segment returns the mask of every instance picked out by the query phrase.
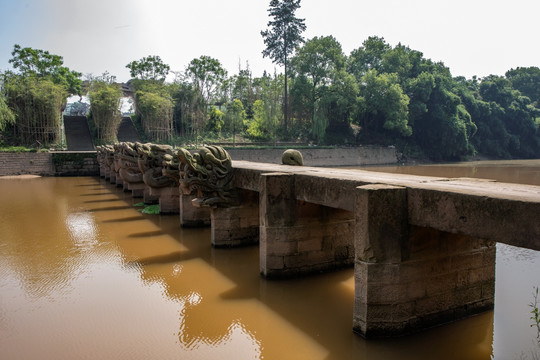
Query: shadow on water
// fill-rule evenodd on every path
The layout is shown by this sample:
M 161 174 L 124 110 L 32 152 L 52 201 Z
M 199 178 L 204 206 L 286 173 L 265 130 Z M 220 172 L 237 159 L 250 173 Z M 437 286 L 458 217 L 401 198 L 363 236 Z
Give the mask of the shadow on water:
M 78 196 L 85 197 L 93 197 L 98 196 L 109 195 L 112 193 L 108 192 L 101 192 L 97 193 L 93 193 L 81 194 Z
M 110 199 L 105 199 L 91 200 L 85 201 L 82 203 L 89 204 L 98 203 L 113 202 L 117 202 L 118 200 L 118 198 L 112 198 Z
M 123 210 L 132 209 L 132 207 L 128 206 L 109 206 L 111 207 L 106 207 L 91 209 L 87 210 L 90 212 L 95 212 L 112 211 Z
M 148 257 L 139 259 L 135 261 L 129 261 L 125 263 L 131 265 L 143 266 L 174 263 L 191 259 L 189 255 L 183 252 L 170 252 L 172 253 L 155 256 Z
M 182 250 L 149 255 L 140 254 L 137 259 L 126 260 L 126 265 L 139 266 L 142 278 L 148 281 L 157 281 L 165 286 L 167 296 L 173 299 L 189 299 L 195 289 L 206 300 L 197 302 L 196 306 L 186 306 L 181 321 L 180 342 L 190 346 L 197 342 L 217 343 L 229 337 L 232 324 L 239 321 L 247 332 L 263 336 L 264 358 L 273 358 L 273 347 L 284 340 L 272 333 L 281 331 L 264 325 L 266 321 L 256 314 L 262 307 L 275 314 L 290 327 L 300 332 L 307 342 L 319 344 L 314 347 L 326 355 L 320 358 L 331 359 L 350 359 L 354 358 L 387 359 L 490 359 L 492 352 L 491 346 L 493 339 L 493 311 L 416 335 L 398 339 L 366 341 L 352 332 L 354 289 L 353 268 L 295 279 L 268 281 L 259 276 L 259 246 L 228 249 L 215 249 L 210 244 L 210 231 L 206 230 L 180 228 L 178 217 L 147 215 L 141 214 L 141 218 L 147 219 L 161 230 L 129 234 L 125 237 L 142 241 L 153 241 L 164 236 L 174 239 L 181 246 Z M 196 273 L 183 273 L 181 280 L 170 275 L 173 266 L 186 266 L 197 261 Z M 109 188 L 128 203 L 131 199 L 119 189 Z M 217 284 L 212 279 L 216 277 L 228 279 Z M 218 299 L 211 302 L 210 297 Z
M 121 223 L 139 221 L 143 220 L 145 219 L 140 216 L 130 216 L 132 217 L 127 217 L 112 219 L 103 220 L 102 222 L 105 223 Z M 121 209 L 132 209 L 128 207 L 124 208 Z
M 127 235 L 128 238 L 150 238 L 156 236 L 164 235 L 165 233 L 162 231 L 159 230 L 157 231 L 143 232 L 139 233 L 135 233 Z

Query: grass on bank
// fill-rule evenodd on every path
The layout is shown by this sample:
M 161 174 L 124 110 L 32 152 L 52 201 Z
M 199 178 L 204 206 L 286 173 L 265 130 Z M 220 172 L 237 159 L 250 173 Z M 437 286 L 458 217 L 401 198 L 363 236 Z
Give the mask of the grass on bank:
M 0 146 L 0 152 L 17 153 L 22 153 L 29 152 L 33 153 L 38 152 L 48 152 L 49 150 L 45 148 L 32 148 L 21 146 Z

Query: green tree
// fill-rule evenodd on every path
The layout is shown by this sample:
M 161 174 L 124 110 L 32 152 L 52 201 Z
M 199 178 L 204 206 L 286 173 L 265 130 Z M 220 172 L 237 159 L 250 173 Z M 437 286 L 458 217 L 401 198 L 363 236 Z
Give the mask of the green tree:
M 105 82 L 95 81 L 90 86 L 89 96 L 91 105 L 90 109 L 90 113 L 93 126 L 98 143 L 113 143 L 117 141 L 117 134 L 121 119 L 121 114 L 119 110 L 120 100 L 122 96 L 122 90 L 118 84 L 109 84 Z
M 73 71 L 63 66 L 63 58 L 58 55 L 51 54 L 47 51 L 27 47 L 23 48 L 16 43 L 11 54 L 13 56 L 9 61 L 15 69 L 19 71 L 20 75 L 26 77 L 49 78 L 53 83 L 61 85 L 71 94 L 80 94 L 82 81 L 80 79 L 81 73 Z
M 15 122 L 15 115 L 12 110 L 8 107 L 4 93 L 0 91 L 0 131 L 4 131 L 8 125 L 13 125 Z M 0 90 L 2 90 L 2 85 L 0 82 Z
M 205 104 L 199 91 L 195 88 L 193 84 L 177 79 L 171 86 L 171 95 L 174 103 L 173 118 L 173 126 L 177 134 L 184 136 L 188 136 L 192 137 L 197 135 L 199 131 L 201 131 L 204 124 L 204 114 Z
M 254 117 L 258 117 L 262 122 L 261 126 L 264 130 L 262 131 L 266 138 L 276 140 L 277 138 L 278 129 L 283 113 L 281 108 L 282 104 L 282 90 L 284 81 L 284 77 L 282 74 L 278 75 L 275 71 L 273 76 L 271 76 L 265 72 L 264 72 L 262 77 L 253 79 L 253 93 L 254 98 L 261 101 L 257 110 L 254 105 Z
M 143 80 L 151 80 L 160 82 L 164 81 L 170 70 L 170 66 L 164 63 L 159 56 L 147 56 L 137 61 L 133 61 L 125 66 L 130 70 L 130 76 L 133 78 L 137 78 Z
M 202 56 L 197 59 L 193 59 L 188 66 L 186 72 L 186 76 L 200 93 L 206 104 L 209 104 L 218 99 L 218 93 L 226 78 L 227 74 L 226 70 L 222 66 L 219 60 L 216 59 L 209 56 Z
M 142 127 L 146 136 L 150 141 L 165 142 L 170 141 L 172 137 L 173 123 L 173 105 L 171 97 L 166 92 L 136 91 L 137 112 L 139 113 Z
M 224 124 L 224 113 L 219 109 L 216 106 L 212 105 L 209 112 L 209 116 L 207 124 L 207 131 L 209 131 L 213 133 L 218 135 L 221 134 L 221 130 Z
M 524 95 L 530 98 L 531 100 L 537 108 L 540 108 L 540 68 L 532 66 L 534 67 L 520 67 L 507 71 L 505 75 L 507 79 L 511 81 L 513 88 L 520 91 Z
M 294 96 L 293 106 L 296 114 L 299 118 L 307 117 L 310 130 L 310 136 L 320 142 L 324 140 L 328 126 L 349 128 L 351 109 L 357 100 L 358 90 L 353 77 L 345 71 L 346 58 L 342 51 L 341 44 L 332 36 L 316 37 L 307 41 L 302 47 L 298 49 L 296 54 L 291 60 L 291 67 L 294 71 L 295 77 L 291 92 Z M 334 136 L 336 140 L 340 136 Z
M 284 66 L 284 100 L 283 107 L 285 132 L 287 132 L 288 122 L 288 73 L 289 57 L 298 45 L 304 41 L 301 34 L 306 28 L 304 20 L 296 17 L 295 12 L 300 6 L 300 0 L 270 0 L 269 14 L 273 19 L 266 25 L 270 28 L 261 32 L 266 47 L 263 51 L 263 57 L 270 57 L 274 63 Z
M 7 96 L 6 98 L 8 106 L 15 116 L 16 122 L 13 124 L 14 128 L 15 141 L 24 145 L 35 145 L 42 146 L 55 143 L 60 140 L 61 128 L 61 117 L 62 107 L 68 94 L 63 86 L 53 83 L 50 78 L 23 77 L 23 76 L 11 76 L 5 84 Z
M 230 91 L 228 95 L 228 99 L 240 99 L 244 105 L 247 119 L 253 119 L 253 105 L 256 100 L 254 96 L 252 73 L 247 62 L 244 70 L 239 66 L 238 74 L 233 76 L 229 79 L 230 83 Z
M 540 156 L 540 141 L 539 126 L 535 118 L 540 115 L 540 110 L 534 106 L 529 97 L 523 95 L 520 91 L 513 88 L 511 80 L 500 76 L 491 75 L 483 79 L 479 87 L 480 98 L 489 104 L 491 112 L 491 118 L 482 120 L 486 121 L 479 127 L 479 133 L 487 140 L 488 148 L 500 147 L 498 153 L 505 157 L 519 157 L 532 158 Z
M 382 64 L 384 55 L 391 50 L 391 46 L 385 42 L 384 38 L 375 36 L 371 36 L 363 42 L 363 45 L 359 48 L 352 51 L 348 59 L 348 63 L 347 65 L 348 71 L 356 77 L 358 81 L 370 70 L 374 69 L 379 72 L 383 72 Z
M 420 101 L 425 107 L 425 111 L 416 113 L 413 122 L 413 138 L 427 156 L 435 160 L 459 160 L 462 156 L 472 154 L 472 148 L 469 143 L 469 139 L 477 128 L 472 123 L 470 114 L 463 105 L 459 96 L 453 92 L 452 86 L 453 82 L 452 78 L 442 73 L 433 72 L 428 75 L 423 75 L 422 80 L 416 83 L 420 88 L 413 93 L 417 94 L 422 93 L 425 97 Z
M 360 103 L 359 92 L 359 88 L 355 78 L 344 70 L 335 72 L 333 81 L 321 99 L 321 104 L 327 119 L 328 125 L 324 135 L 325 142 L 329 144 L 350 143 L 355 143 L 356 140 L 352 131 L 351 124 L 358 112 Z M 319 132 L 314 131 L 314 135 L 320 138 Z
M 412 130 L 408 123 L 408 111 L 409 97 L 403 91 L 401 87 L 398 83 L 396 74 L 378 74 L 376 70 L 372 69 L 367 72 L 362 78 L 362 85 L 360 89 L 360 93 L 363 99 L 363 110 L 360 117 L 360 123 L 364 132 L 368 133 L 382 133 L 386 130 L 402 136 L 411 136 Z
M 264 102 L 261 100 L 256 100 L 253 106 L 253 111 L 254 113 L 252 119 L 248 121 L 248 127 L 246 131 L 248 136 L 254 139 L 264 139 L 268 138 L 268 134 L 265 128 L 265 121 Z
M 246 116 L 243 104 L 240 99 L 236 99 L 229 104 L 228 104 L 225 117 L 228 123 L 228 127 L 232 130 L 233 136 L 233 147 L 236 143 L 236 136 L 239 132 L 243 131 L 244 123 Z

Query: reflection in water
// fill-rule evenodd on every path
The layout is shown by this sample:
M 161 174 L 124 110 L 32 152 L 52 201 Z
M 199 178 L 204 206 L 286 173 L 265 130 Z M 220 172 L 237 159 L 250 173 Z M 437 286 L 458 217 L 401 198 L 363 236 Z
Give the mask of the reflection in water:
M 75 246 L 83 248 L 90 248 L 97 243 L 96 228 L 93 217 L 89 213 L 81 212 L 74 213 L 66 215 L 66 225 Z
M 0 359 L 67 359 L 78 358 L 121 359 L 444 359 L 516 359 L 535 351 L 534 332 L 530 327 L 528 303 L 532 287 L 539 285 L 540 256 L 538 252 L 501 245 L 497 248 L 496 310 L 413 336 L 389 340 L 366 341 L 351 332 L 354 282 L 352 269 L 287 281 L 265 281 L 259 277 L 258 248 L 212 249 L 209 229 L 182 229 L 176 216 L 141 215 L 132 205 L 139 201 L 102 180 L 91 178 L 41 178 L 30 180 L 0 180 Z

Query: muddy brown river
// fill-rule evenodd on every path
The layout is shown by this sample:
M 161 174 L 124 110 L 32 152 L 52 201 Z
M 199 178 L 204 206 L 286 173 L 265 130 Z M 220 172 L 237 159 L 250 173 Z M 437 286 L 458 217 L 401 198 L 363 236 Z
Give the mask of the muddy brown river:
M 355 359 L 378 360 L 411 359 L 540 359 L 540 346 L 530 316 L 533 288 L 540 285 L 540 252 L 497 244 L 495 310 L 474 317 L 398 339 L 366 341 L 352 332 L 354 284 L 352 269 L 285 281 L 269 281 L 259 278 L 258 246 L 235 249 L 215 249 L 210 247 L 210 229 L 181 229 L 177 216 L 143 215 L 133 205 L 139 201 L 100 178 L 82 177 L 78 178 L 0 178 L 0 359 L 324 359 L 328 360 Z M 403 172 L 434 176 L 495 178 L 501 181 L 540 185 L 540 160 L 527 162 L 471 163 L 442 166 L 372 168 L 368 170 Z

